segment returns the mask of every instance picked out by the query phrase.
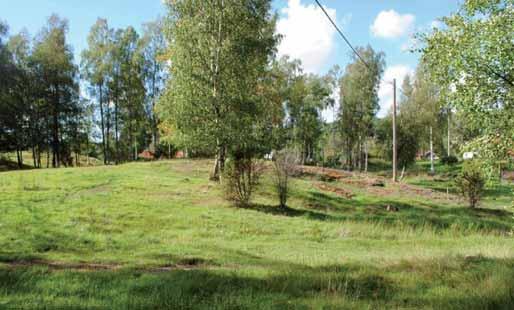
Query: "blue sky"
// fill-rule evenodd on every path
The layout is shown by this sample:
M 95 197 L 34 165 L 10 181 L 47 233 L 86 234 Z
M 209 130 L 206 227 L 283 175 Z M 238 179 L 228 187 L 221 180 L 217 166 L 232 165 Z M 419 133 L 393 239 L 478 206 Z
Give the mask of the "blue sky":
M 390 105 L 392 91 L 384 81 L 394 78 L 401 79 L 415 69 L 419 56 L 408 52 L 406 48 L 411 45 L 410 36 L 417 31 L 431 29 L 438 17 L 447 15 L 457 10 L 460 1 L 456 0 L 321 0 L 332 17 L 355 46 L 371 45 L 376 51 L 385 51 L 387 67 L 380 93 L 382 108 L 380 114 L 384 115 Z M 37 33 L 45 22 L 46 17 L 54 13 L 67 18 L 70 23 L 69 41 L 77 55 L 86 47 L 86 37 L 91 26 L 99 16 L 107 18 L 111 26 L 118 27 L 134 26 L 138 29 L 144 23 L 166 13 L 160 0 L 0 0 L 0 19 L 9 24 L 11 34 L 26 28 L 32 36 Z M 284 39 L 279 49 L 279 54 L 288 54 L 303 61 L 305 71 L 323 74 L 332 66 L 338 63 L 342 68 L 350 59 L 350 50 L 345 44 L 315 5 L 314 0 L 274 0 L 274 8 L 279 14 L 278 31 L 284 35 Z M 326 113 L 326 118 L 331 119 L 330 113 Z

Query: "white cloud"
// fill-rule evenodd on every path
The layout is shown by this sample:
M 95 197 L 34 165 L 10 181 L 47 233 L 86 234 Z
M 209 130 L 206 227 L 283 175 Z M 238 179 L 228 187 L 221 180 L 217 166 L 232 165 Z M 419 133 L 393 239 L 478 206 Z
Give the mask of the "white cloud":
M 380 110 L 378 113 L 378 117 L 383 117 L 387 115 L 391 108 L 393 103 L 393 84 L 392 86 L 393 79 L 396 79 L 397 87 L 399 90 L 401 86 L 406 75 L 413 76 L 415 70 L 405 65 L 394 65 L 396 66 L 391 66 L 386 69 L 382 80 L 380 86 L 378 94 L 380 101 Z M 400 94 L 397 90 L 397 98 L 399 98 Z
M 313 73 L 317 73 L 326 62 L 334 50 L 335 44 L 335 30 L 320 8 L 313 4 L 309 5 L 302 4 L 300 0 L 289 0 L 287 6 L 280 11 L 284 16 L 278 20 L 277 27 L 278 33 L 282 34 L 283 38 L 278 50 L 279 56 L 288 55 L 292 58 L 301 60 L 305 71 Z M 333 20 L 336 20 L 336 9 L 325 8 Z M 347 21 L 352 17 L 349 15 L 342 21 Z
M 413 27 L 415 20 L 415 16 L 411 14 L 402 15 L 393 10 L 387 11 L 381 11 L 377 16 L 374 22 L 371 26 L 371 31 L 376 37 L 387 38 L 395 38 L 400 37 L 404 35 L 410 31 Z

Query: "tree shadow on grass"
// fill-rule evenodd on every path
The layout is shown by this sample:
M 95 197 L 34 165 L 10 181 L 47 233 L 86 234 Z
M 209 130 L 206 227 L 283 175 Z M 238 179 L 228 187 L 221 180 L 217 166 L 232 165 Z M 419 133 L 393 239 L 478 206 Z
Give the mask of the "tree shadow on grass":
M 348 199 L 319 192 L 311 191 L 300 196 L 304 206 L 318 210 L 324 210 L 330 220 L 366 222 L 378 223 L 393 226 L 400 224 L 416 227 L 432 228 L 439 231 L 451 230 L 467 232 L 472 231 L 484 231 L 502 234 L 509 233 L 514 226 L 513 214 L 506 210 L 478 208 L 474 209 L 463 207 L 454 207 L 442 206 L 428 202 L 418 203 L 398 201 L 377 198 L 370 200 Z
M 0 172 L 5 172 L 19 170 L 30 170 L 35 169 L 33 166 L 23 163 L 21 169 L 18 165 L 18 163 L 9 159 L 4 157 L 0 154 Z
M 454 195 L 458 195 L 459 193 L 457 188 L 456 188 L 454 183 L 450 181 L 442 179 L 435 179 L 431 180 L 417 180 L 413 182 L 409 182 L 409 184 L 420 187 L 432 190 L 433 191 L 446 194 L 447 193 Z
M 514 183 L 504 183 L 500 184 L 498 183 L 486 188 L 484 195 L 485 198 L 489 198 L 496 199 L 502 197 L 511 197 L 514 193 Z
M 421 187 L 430 189 L 434 191 L 442 193 L 446 193 L 447 191 L 451 194 L 460 195 L 460 193 L 454 182 L 450 180 L 442 179 L 434 179 L 432 180 L 417 180 L 413 182 L 410 182 L 410 184 Z M 495 183 L 492 185 L 486 187 L 483 193 L 483 199 L 491 199 L 495 200 L 499 198 L 506 197 L 511 197 L 514 192 L 514 183 L 504 182 L 506 183 Z
M 268 214 L 284 216 L 291 217 L 304 217 L 315 220 L 324 221 L 329 220 L 333 220 L 332 216 L 328 214 L 304 209 L 297 209 L 286 206 L 284 207 L 267 205 L 263 204 L 251 204 L 242 208 L 249 210 L 252 210 Z
M 108 270 L 85 272 L 70 270 L 50 270 L 36 266 L 15 268 L 0 267 L 0 290 L 2 294 L 2 306 L 13 308 L 21 306 L 32 308 L 86 307 L 118 309 L 259 309 L 324 308 L 402 308 L 511 309 L 514 305 L 514 261 L 481 257 L 458 257 L 450 259 L 414 260 L 397 264 L 384 268 L 361 263 L 311 266 L 290 263 L 285 261 L 273 260 L 264 273 L 257 273 L 244 269 L 179 269 L 163 272 L 146 272 L 142 269 Z M 441 292 L 434 296 L 433 291 Z

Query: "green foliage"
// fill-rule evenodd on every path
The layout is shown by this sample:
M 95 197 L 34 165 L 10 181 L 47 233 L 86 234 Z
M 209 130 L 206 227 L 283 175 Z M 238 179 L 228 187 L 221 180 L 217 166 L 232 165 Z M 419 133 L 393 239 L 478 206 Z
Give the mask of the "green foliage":
M 271 13 L 271 1 L 267 0 L 252 1 L 232 0 L 223 2 L 211 0 L 203 1 L 184 0 L 168 2 L 168 16 L 165 28 L 167 35 L 171 78 L 168 83 L 164 94 L 159 101 L 161 116 L 173 135 L 179 135 L 190 147 L 205 146 L 216 150 L 217 158 L 213 178 L 217 177 L 227 155 L 240 152 L 248 153 L 252 148 L 269 146 L 270 139 L 262 139 L 271 128 L 271 120 L 267 115 L 270 103 L 266 98 L 266 84 L 269 63 L 273 56 L 277 42 L 277 37 L 274 32 L 275 20 Z
M 401 168 L 410 166 L 415 163 L 417 154 L 419 147 L 419 137 L 414 129 L 413 131 L 410 123 L 402 120 L 397 126 L 397 154 L 398 166 Z M 390 115 L 377 122 L 376 138 L 380 144 L 381 152 L 388 160 L 392 160 L 393 153 L 392 148 L 392 119 Z
M 145 112 L 149 120 L 152 137 L 152 145 L 155 147 L 159 142 L 158 128 L 160 121 L 157 115 L 156 106 L 158 100 L 165 86 L 165 83 L 168 77 L 165 63 L 166 41 L 164 30 L 164 19 L 158 19 L 158 21 L 147 23 L 143 26 L 144 32 L 139 44 L 142 45 L 143 63 L 143 75 L 145 90 Z
M 484 191 L 485 185 L 485 179 L 480 162 L 476 160 L 466 161 L 463 166 L 462 171 L 455 181 L 456 185 L 461 193 L 468 201 L 471 208 L 475 208 L 479 203 Z
M 359 46 L 357 50 L 367 64 L 365 64 L 357 57 L 353 55 L 353 62 L 346 67 L 344 74 L 340 80 L 340 114 L 338 117 L 338 122 L 341 136 L 343 137 L 346 163 L 347 168 L 353 168 L 359 166 L 362 170 L 363 164 L 362 165 L 366 140 L 372 135 L 375 116 L 379 109 L 378 96 L 379 85 L 382 77 L 385 65 L 385 55 L 381 52 L 376 52 L 369 46 L 365 48 Z
M 104 163 L 117 162 L 137 159 L 139 152 L 151 146 L 151 151 L 155 151 L 159 143 L 157 132 L 158 120 L 155 113 L 155 104 L 162 90 L 166 76 L 164 72 L 163 55 L 165 47 L 161 21 L 145 24 L 143 37 L 139 35 L 134 28 L 130 26 L 124 29 L 111 29 L 105 19 L 99 19 L 92 27 L 88 36 L 88 49 L 84 50 L 82 56 L 82 68 L 83 76 L 89 83 L 89 92 L 95 102 L 95 106 L 99 109 L 99 123 Z
M 341 165 L 341 156 L 337 155 L 333 155 L 327 157 L 324 163 L 326 167 L 339 168 Z
M 82 75 L 92 85 L 91 94 L 98 97 L 98 105 L 100 109 L 100 125 L 104 163 L 109 162 L 108 153 L 108 138 L 105 136 L 109 134 L 109 130 L 106 130 L 106 115 L 109 111 L 103 112 L 109 105 L 105 88 L 109 77 L 110 64 L 109 61 L 114 58 L 110 53 L 112 50 L 113 30 L 108 27 L 107 19 L 98 19 L 91 29 L 87 39 L 89 48 L 82 52 Z M 117 105 L 117 99 L 115 103 Z
M 451 166 L 457 164 L 459 161 L 457 157 L 455 156 L 444 156 L 440 158 L 441 164 Z
M 51 163 L 54 168 L 63 165 L 70 166 L 74 160 L 71 155 L 84 141 L 84 127 L 86 123 L 82 116 L 86 106 L 79 96 L 78 71 L 74 63 L 72 48 L 67 42 L 68 21 L 52 14 L 48 19 L 46 24 L 31 45 L 31 38 L 24 32 L 10 37 L 8 43 L 7 50 L 1 51 L 7 54 L 7 68 L 11 71 L 6 77 L 4 86 L 9 88 L 8 96 L 3 97 L 0 89 L 0 98 L 2 114 L 0 118 L 0 140 L 6 140 L 1 143 L 0 150 L 6 151 L 17 151 L 19 169 L 23 167 L 23 152 L 31 148 L 33 155 L 34 167 L 41 167 L 41 153 L 46 151 L 52 155 Z
M 417 67 L 415 75 L 411 78 L 408 74 L 403 82 L 399 103 L 399 108 L 398 118 L 401 126 L 407 126 L 417 137 L 418 143 L 418 147 L 429 151 L 431 139 L 435 153 L 444 154 L 446 151 L 442 145 L 447 132 L 447 111 L 444 107 L 441 99 L 439 86 L 435 84 L 425 64 L 422 61 Z M 432 137 L 430 133 L 432 130 Z
M 282 140 L 282 145 L 277 145 L 275 149 L 281 149 L 286 145 L 296 148 L 300 151 L 300 160 L 302 164 L 313 164 L 320 158 L 320 144 L 322 138 L 324 127 L 321 113 L 325 109 L 334 105 L 331 95 L 334 84 L 328 76 L 321 77 L 311 74 L 302 73 L 301 62 L 297 60 L 291 60 L 286 56 L 279 60 L 276 64 L 274 74 L 280 74 L 283 78 L 282 83 L 278 85 L 287 114 L 287 118 L 284 125 L 284 131 L 285 139 Z
M 462 7 L 458 12 L 450 16 L 442 18 L 445 26 L 430 33 L 419 36 L 425 44 L 422 50 L 423 60 L 427 65 L 435 82 L 440 86 L 441 97 L 445 99 L 447 104 L 454 106 L 465 119 L 465 126 L 476 132 L 478 137 L 473 150 L 479 152 L 486 165 L 493 166 L 495 161 L 505 159 L 508 154 L 500 151 L 506 143 L 509 149 L 514 148 L 514 90 L 514 56 L 511 39 L 514 35 L 514 4 L 512 0 L 469 0 L 463 2 Z

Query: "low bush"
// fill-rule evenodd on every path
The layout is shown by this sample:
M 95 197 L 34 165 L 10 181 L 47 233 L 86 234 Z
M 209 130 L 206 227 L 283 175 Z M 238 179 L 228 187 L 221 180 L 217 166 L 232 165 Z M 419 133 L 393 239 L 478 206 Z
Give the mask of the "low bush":
M 473 160 L 466 162 L 463 166 L 462 171 L 456 179 L 456 185 L 463 197 L 467 199 L 471 208 L 475 208 L 478 204 L 480 200 L 484 190 L 485 184 L 485 177 L 483 172 L 478 161 Z
M 324 164 L 326 167 L 334 168 L 338 168 L 341 167 L 341 156 L 339 155 L 334 155 L 332 156 L 328 156 L 325 161 Z
M 251 200 L 251 196 L 255 188 L 258 183 L 264 169 L 263 163 L 253 158 L 241 158 L 239 159 L 229 159 L 225 165 L 222 180 L 225 198 L 229 201 L 233 202 L 236 206 L 247 206 Z
M 289 149 L 285 149 L 280 151 L 276 154 L 274 159 L 275 177 L 275 186 L 279 199 L 280 207 L 284 207 L 286 206 L 289 190 L 289 178 L 297 173 L 297 166 L 300 161 L 300 157 L 298 153 L 294 150 Z

